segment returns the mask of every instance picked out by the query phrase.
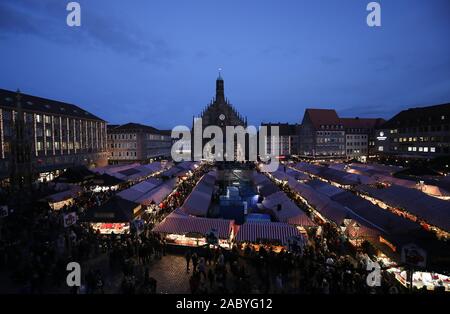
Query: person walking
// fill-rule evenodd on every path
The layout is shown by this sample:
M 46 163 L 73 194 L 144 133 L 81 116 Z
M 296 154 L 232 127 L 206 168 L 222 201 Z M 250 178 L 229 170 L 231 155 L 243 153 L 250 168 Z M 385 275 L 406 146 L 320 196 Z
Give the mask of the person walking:
M 192 255 L 190 250 L 188 250 L 185 255 L 186 263 L 186 272 L 189 273 L 189 267 Z
M 215 274 L 213 269 L 211 268 L 209 268 L 208 273 L 208 277 L 210 285 L 211 290 L 212 289 L 214 285 L 215 281 Z
M 204 278 L 205 280 L 207 276 L 206 275 L 206 268 L 205 261 L 204 257 L 201 257 L 198 265 L 198 270 L 199 274 L 204 276 Z
M 198 255 L 194 252 L 192 255 L 191 259 L 192 259 L 193 270 L 196 271 L 197 269 L 198 262 L 199 258 L 198 260 Z

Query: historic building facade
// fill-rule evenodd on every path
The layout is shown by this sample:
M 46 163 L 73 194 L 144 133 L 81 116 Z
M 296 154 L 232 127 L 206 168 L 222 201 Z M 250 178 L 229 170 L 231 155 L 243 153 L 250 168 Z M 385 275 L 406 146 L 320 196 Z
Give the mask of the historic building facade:
M 299 146 L 299 155 L 304 157 L 313 158 L 336 158 L 345 157 L 345 131 L 342 123 L 335 110 L 327 109 L 306 109 L 304 115 L 300 129 Z
M 106 164 L 107 159 L 106 146 L 106 122 L 92 114 L 75 105 L 25 94 L 20 94 L 0 88 L 0 177 L 5 178 L 9 175 L 11 162 L 11 152 L 13 148 L 14 130 L 18 110 L 18 97 L 20 101 L 20 109 L 23 113 L 23 121 L 27 133 L 31 140 L 31 147 L 35 171 L 44 176 L 58 170 L 62 170 L 73 166 L 84 165 L 89 166 Z
M 196 118 L 202 118 L 202 135 L 207 126 L 217 126 L 221 128 L 223 136 L 223 155 L 219 153 L 224 161 L 227 155 L 226 146 L 226 127 L 229 126 L 237 127 L 238 126 L 247 127 L 247 118 L 240 115 L 237 111 L 225 96 L 224 89 L 224 81 L 220 73 L 216 81 L 216 95 L 204 109 L 199 116 L 193 118 L 193 131 L 195 131 L 195 124 Z M 203 147 L 211 140 L 206 138 L 202 140 L 202 151 L 198 152 L 194 150 L 194 144 L 193 140 L 191 143 L 192 154 L 193 158 L 197 160 L 202 158 Z M 245 147 L 238 147 L 235 140 L 234 154 L 235 160 L 239 154 L 244 153 L 249 150 Z M 193 135 L 196 132 L 192 132 Z M 195 134 L 197 136 L 201 135 Z
M 170 131 L 160 130 L 153 127 L 136 123 L 128 123 L 123 125 L 108 125 L 108 159 L 111 164 L 134 162 L 146 162 L 151 159 L 160 158 L 170 158 L 172 141 Z
M 261 126 L 267 127 L 268 133 L 266 140 L 267 153 L 272 154 L 273 147 L 278 147 L 278 154 L 281 156 L 289 156 L 298 154 L 300 124 L 278 123 L 262 123 Z M 270 136 L 270 132 L 272 127 L 278 127 L 278 131 L 279 135 L 278 138 Z
M 365 162 L 369 156 L 373 154 L 375 131 L 376 127 L 380 126 L 385 120 L 378 118 L 370 119 L 372 118 L 340 118 L 345 130 L 345 141 L 346 155 L 347 159 L 356 159 L 360 161 Z
M 450 154 L 450 104 L 442 104 L 433 106 L 407 109 L 402 111 L 389 120 L 378 128 L 376 132 L 376 146 L 378 155 L 413 158 L 432 158 Z

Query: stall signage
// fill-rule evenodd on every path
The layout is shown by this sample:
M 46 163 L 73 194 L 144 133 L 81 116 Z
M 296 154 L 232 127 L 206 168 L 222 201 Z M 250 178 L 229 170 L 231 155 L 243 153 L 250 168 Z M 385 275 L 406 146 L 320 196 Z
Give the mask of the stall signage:
M 77 214 L 74 212 L 70 212 L 72 213 L 65 214 L 63 220 L 64 218 L 64 227 L 69 227 L 75 224 L 77 220 Z

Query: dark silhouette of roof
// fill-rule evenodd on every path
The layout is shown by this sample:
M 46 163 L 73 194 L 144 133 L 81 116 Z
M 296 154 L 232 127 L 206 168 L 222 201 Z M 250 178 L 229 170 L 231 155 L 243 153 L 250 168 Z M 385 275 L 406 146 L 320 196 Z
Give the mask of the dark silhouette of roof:
M 90 222 L 120 223 L 129 222 L 134 219 L 135 215 L 135 209 L 141 205 L 134 202 L 123 199 L 117 196 L 115 196 L 105 203 L 100 206 L 92 208 L 87 211 L 85 216 L 80 220 Z
M 444 122 L 448 123 L 450 119 L 450 103 L 445 104 L 435 105 L 432 106 L 412 108 L 402 111 L 389 120 L 380 127 L 385 128 L 393 128 L 401 126 L 403 127 L 425 125 L 441 124 Z
M 381 118 L 361 118 L 355 117 L 357 118 L 341 118 L 341 122 L 346 130 L 347 128 L 364 129 L 371 129 L 375 128 L 379 126 L 385 122 L 385 120 Z
M 293 135 L 297 134 L 298 129 L 299 125 L 298 124 L 280 123 L 263 123 L 265 122 L 261 123 L 261 126 L 265 126 L 269 127 L 274 126 L 278 126 L 279 128 L 279 134 L 280 136 L 287 135 Z M 270 132 L 270 128 L 268 131 L 268 135 Z
M 22 99 L 22 107 L 25 112 L 39 112 L 57 115 L 69 116 L 74 117 L 85 119 L 89 119 L 93 120 L 104 121 L 104 120 L 75 105 L 64 102 L 53 100 L 21 93 Z M 0 89 L 0 106 L 12 109 L 16 109 L 16 104 L 15 99 L 17 92 L 15 92 L 3 89 Z
M 66 170 L 65 172 L 55 179 L 55 182 L 76 183 L 84 182 L 90 180 L 94 178 L 95 174 L 88 169 L 87 167 L 83 166 L 74 166 L 76 167 L 71 167 Z
M 171 131 L 157 129 L 151 126 L 141 124 L 137 123 L 130 123 L 132 122 L 121 125 L 108 125 L 108 132 L 113 133 L 117 132 L 119 133 L 123 131 L 126 132 L 135 131 L 139 131 L 146 132 L 154 134 L 169 135 Z

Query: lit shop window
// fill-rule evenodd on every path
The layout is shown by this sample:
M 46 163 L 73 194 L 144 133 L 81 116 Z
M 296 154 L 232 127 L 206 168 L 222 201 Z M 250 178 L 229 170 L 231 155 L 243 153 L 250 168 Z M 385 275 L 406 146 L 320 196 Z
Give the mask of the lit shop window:
M 378 149 L 378 151 L 383 151 L 384 149 L 384 147 L 383 146 L 379 146 Z
M 428 152 L 428 147 L 424 147 L 424 152 Z
M 412 147 L 408 147 L 408 151 L 412 151 Z
M 419 152 L 423 152 L 423 147 L 419 147 Z
M 417 147 L 413 147 L 413 150 L 414 152 L 417 151 Z
M 430 152 L 434 153 L 435 151 L 436 153 L 436 148 L 434 147 L 430 147 Z

